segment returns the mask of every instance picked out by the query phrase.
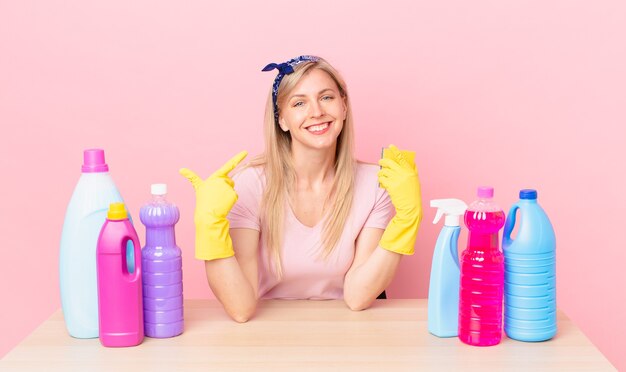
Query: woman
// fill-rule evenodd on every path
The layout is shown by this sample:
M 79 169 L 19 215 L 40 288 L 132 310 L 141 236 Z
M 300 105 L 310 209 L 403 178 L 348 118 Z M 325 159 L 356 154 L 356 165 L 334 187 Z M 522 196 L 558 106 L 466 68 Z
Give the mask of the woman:
M 259 298 L 308 299 L 343 299 L 351 310 L 365 310 L 391 281 L 402 256 L 413 253 L 417 229 L 422 216 L 419 180 L 410 152 L 403 152 L 391 146 L 377 166 L 357 162 L 353 156 L 353 122 L 346 84 L 335 69 L 323 59 L 313 56 L 300 56 L 284 63 L 268 65 L 263 71 L 279 70 L 267 100 L 265 119 L 266 151 L 253 160 L 231 180 L 228 175 L 246 156 L 246 151 L 237 155 L 204 181 L 189 169 L 181 169 L 181 173 L 191 181 L 196 191 L 196 258 L 204 260 L 208 282 L 229 315 L 238 322 L 245 322 L 252 316 Z

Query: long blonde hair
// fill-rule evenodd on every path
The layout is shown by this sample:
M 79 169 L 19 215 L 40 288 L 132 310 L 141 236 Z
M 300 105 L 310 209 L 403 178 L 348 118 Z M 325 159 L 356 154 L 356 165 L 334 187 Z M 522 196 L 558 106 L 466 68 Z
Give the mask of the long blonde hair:
M 309 61 L 295 65 L 293 73 L 285 75 L 280 84 L 277 97 L 278 108 L 298 82 L 312 70 L 317 69 L 324 71 L 334 80 L 346 105 L 346 115 L 341 133 L 338 137 L 334 167 L 335 173 L 333 184 L 325 205 L 333 206 L 324 218 L 324 226 L 322 231 L 321 256 L 326 259 L 333 251 L 341 236 L 353 202 L 356 162 L 353 155 L 354 147 L 354 128 L 351 107 L 345 82 L 336 70 L 326 61 L 321 58 L 317 61 Z M 267 99 L 264 122 L 265 152 L 250 161 L 248 165 L 253 167 L 260 166 L 264 169 L 266 184 L 261 203 L 261 223 L 266 234 L 261 234 L 268 249 L 268 262 L 272 262 L 275 273 L 280 277 L 282 273 L 280 254 L 284 221 L 285 204 L 287 197 L 294 189 L 296 177 L 291 158 L 291 136 L 289 132 L 283 132 L 275 120 L 271 89 Z

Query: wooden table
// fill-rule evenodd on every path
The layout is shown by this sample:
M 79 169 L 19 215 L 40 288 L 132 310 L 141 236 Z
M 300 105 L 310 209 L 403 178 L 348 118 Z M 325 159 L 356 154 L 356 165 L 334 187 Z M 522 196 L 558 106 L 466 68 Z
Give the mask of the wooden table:
M 61 311 L 55 313 L 0 361 L 0 370 L 69 371 L 112 371 L 131 370 L 136 372 L 158 370 L 170 371 L 187 370 L 217 371 L 234 370 L 256 371 L 349 370 L 363 371 L 432 370 L 522 370 L 526 371 L 555 370 L 571 371 L 576 370 L 601 371 L 615 369 L 584 335 L 562 312 L 558 313 L 558 334 L 552 341 L 538 343 L 518 342 L 504 337 L 500 345 L 489 347 L 473 347 L 462 344 L 457 338 L 440 339 L 427 332 L 427 300 L 378 300 L 370 309 L 360 312 L 350 311 L 342 301 L 300 301 L 274 300 L 261 302 L 254 318 L 247 323 L 239 324 L 229 319 L 216 300 L 186 300 L 185 305 L 185 331 L 181 336 L 168 339 L 146 338 L 140 346 L 129 348 L 104 348 L 97 339 L 72 339 L 66 332 Z

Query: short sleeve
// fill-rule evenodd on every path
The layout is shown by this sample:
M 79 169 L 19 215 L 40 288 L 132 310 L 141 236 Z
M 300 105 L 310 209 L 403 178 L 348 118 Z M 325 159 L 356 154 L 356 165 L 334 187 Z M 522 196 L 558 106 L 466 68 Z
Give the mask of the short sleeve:
M 365 222 L 364 227 L 370 227 L 384 229 L 386 228 L 389 222 L 395 214 L 395 209 L 387 192 L 387 191 L 379 187 L 376 191 L 376 198 L 374 206 L 366 221 Z
M 248 228 L 260 231 L 260 205 L 263 189 L 262 179 L 257 169 L 251 167 L 243 170 L 232 177 L 235 184 L 234 188 L 238 196 L 238 200 L 233 207 L 227 217 L 230 223 L 230 228 Z

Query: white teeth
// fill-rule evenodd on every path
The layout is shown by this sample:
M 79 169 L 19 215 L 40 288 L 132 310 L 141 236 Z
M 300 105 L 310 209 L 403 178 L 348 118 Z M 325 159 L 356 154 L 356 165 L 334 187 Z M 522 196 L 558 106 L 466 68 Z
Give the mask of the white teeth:
M 307 130 L 314 132 L 322 131 L 323 130 L 327 128 L 329 124 L 327 123 L 322 124 L 313 126 L 307 128 Z

